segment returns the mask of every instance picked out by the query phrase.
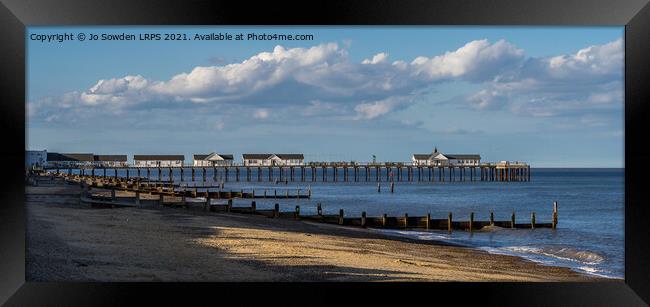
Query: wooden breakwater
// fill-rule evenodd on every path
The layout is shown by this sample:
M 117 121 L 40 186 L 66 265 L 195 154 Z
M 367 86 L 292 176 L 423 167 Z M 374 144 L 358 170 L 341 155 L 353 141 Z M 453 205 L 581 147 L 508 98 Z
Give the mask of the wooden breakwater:
M 84 185 L 91 188 L 99 188 L 124 191 L 181 197 L 208 197 L 214 199 L 248 198 L 252 199 L 259 198 L 264 199 L 268 198 L 275 199 L 310 199 L 312 195 L 311 187 L 304 189 L 268 189 L 244 191 L 243 189 L 236 191 L 231 190 L 227 191 L 210 191 L 206 189 L 205 191 L 198 191 L 199 187 L 185 188 L 178 189 L 177 186 L 170 183 L 141 181 L 134 179 L 129 180 L 121 178 L 116 179 L 111 177 L 107 178 L 73 175 L 61 174 L 56 175 L 63 178 L 70 183 Z
M 300 206 L 296 206 L 294 211 L 280 211 L 279 202 L 275 204 L 274 209 L 257 209 L 256 201 L 252 201 L 250 206 L 233 206 L 233 200 L 228 198 L 227 203 L 214 203 L 212 198 L 208 197 L 201 201 L 190 201 L 185 197 L 172 199 L 160 193 L 157 199 L 147 199 L 147 203 L 161 206 L 178 207 L 200 206 L 207 212 L 219 212 L 262 215 L 271 218 L 283 218 L 349 226 L 365 227 L 389 229 L 412 229 L 435 230 L 445 230 L 450 232 L 456 230 L 470 231 L 480 230 L 487 226 L 516 229 L 525 229 L 548 228 L 557 229 L 557 201 L 553 205 L 553 222 L 541 223 L 536 220 L 535 212 L 531 213 L 529 222 L 517 222 L 514 211 L 508 220 L 495 220 L 492 211 L 488 221 L 474 220 L 474 212 L 470 213 L 468 220 L 455 220 L 451 211 L 446 218 L 432 218 L 430 214 L 423 216 L 410 216 L 406 213 L 402 216 L 389 216 L 385 214 L 377 217 L 367 216 L 365 211 L 358 217 L 350 217 L 345 215 L 344 210 L 340 209 L 338 215 L 331 215 L 323 214 L 321 204 L 317 205 L 318 215 L 302 215 Z M 82 194 L 82 202 L 113 207 L 130 205 L 123 199 L 117 200 L 113 194 L 111 198 L 93 196 L 92 193 L 86 192 Z M 145 203 L 137 194 L 134 198 L 125 198 L 132 201 L 131 206 L 140 206 Z
M 494 163 L 485 163 L 474 166 L 452 165 L 436 166 L 395 164 L 391 165 L 372 164 L 364 165 L 312 165 L 290 166 L 224 166 L 200 167 L 47 167 L 48 171 L 56 173 L 78 174 L 82 176 L 103 177 L 119 177 L 118 174 L 128 179 L 132 177 L 144 178 L 161 180 L 164 176 L 168 178 L 177 177 L 181 181 L 189 180 L 194 181 L 200 180 L 205 182 L 209 178 L 207 170 L 211 169 L 212 181 L 277 182 L 374 182 L 473 182 L 527 182 L 531 180 L 530 165 L 523 163 L 502 164 Z
M 331 215 L 323 214 L 321 203 L 317 204 L 316 215 L 303 215 L 300 211 L 300 206 L 296 206 L 294 211 L 281 211 L 278 202 L 273 209 L 258 209 L 254 199 L 248 207 L 233 206 L 233 198 L 252 198 L 243 193 L 223 192 L 228 194 L 221 194 L 222 192 L 212 192 L 203 194 L 181 193 L 174 191 L 164 191 L 162 187 L 148 190 L 139 188 L 131 189 L 122 185 L 118 187 L 110 184 L 102 185 L 92 180 L 81 177 L 76 181 L 66 175 L 63 179 L 70 183 L 79 184 L 83 189 L 81 196 L 81 201 L 92 205 L 113 207 L 126 206 L 141 206 L 147 204 L 164 206 L 188 208 L 192 206 L 202 206 L 204 211 L 262 215 L 272 218 L 285 218 L 349 226 L 396 229 L 452 230 L 476 231 L 488 226 L 516 229 L 556 228 L 558 221 L 558 211 L 557 202 L 553 202 L 553 213 L 551 222 L 540 223 L 536 218 L 535 212 L 530 212 L 530 219 L 526 218 L 526 222 L 518 222 L 514 211 L 508 220 L 495 220 L 494 213 L 490 212 L 488 221 L 475 220 L 473 212 L 459 220 L 450 211 L 446 218 L 432 218 L 430 214 L 423 216 L 410 216 L 406 213 L 402 216 L 389 216 L 385 213 L 381 216 L 367 216 L 366 212 L 362 212 L 360 216 L 351 217 L 345 215 L 344 210 L 340 209 L 338 215 Z M 117 197 L 116 190 L 131 191 L 134 196 Z M 96 190 L 110 191 L 110 195 L 96 192 Z M 227 199 L 227 203 L 217 202 L 221 198 Z

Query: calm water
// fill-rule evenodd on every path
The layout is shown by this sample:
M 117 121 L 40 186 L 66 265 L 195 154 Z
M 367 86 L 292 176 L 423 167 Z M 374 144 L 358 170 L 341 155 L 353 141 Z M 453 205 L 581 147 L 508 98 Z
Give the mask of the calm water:
M 394 194 L 389 193 L 388 183 L 382 181 L 382 193 L 377 193 L 374 172 L 370 176 L 371 182 L 345 183 L 321 182 L 320 170 L 316 182 L 290 182 L 286 185 L 266 182 L 235 182 L 235 171 L 229 173 L 230 181 L 225 183 L 225 190 L 255 189 L 260 195 L 265 187 L 272 196 L 272 189 L 277 189 L 279 194 L 290 188 L 293 195 L 299 187 L 304 193 L 311 184 L 312 200 L 279 200 L 281 210 L 292 210 L 300 204 L 302 214 L 316 214 L 316 202 L 322 203 L 324 214 L 338 214 L 339 209 L 344 209 L 346 216 L 359 216 L 363 210 L 370 216 L 379 216 L 384 213 L 394 216 L 407 213 L 411 216 L 431 214 L 432 218 L 446 218 L 449 211 L 453 212 L 454 220 L 468 220 L 470 212 L 475 212 L 475 220 L 489 220 L 489 211 L 494 211 L 496 220 L 509 220 L 511 213 L 515 212 L 518 222 L 525 223 L 530 222 L 530 213 L 535 211 L 537 222 L 543 223 L 550 222 L 552 217 L 552 201 L 558 201 L 559 213 L 558 229 L 513 230 L 507 229 L 473 232 L 457 231 L 449 234 L 445 231 L 417 231 L 375 230 L 395 235 L 447 241 L 474 247 L 493 253 L 515 255 L 544 264 L 569 267 L 577 271 L 602 276 L 624 278 L 624 169 L 533 169 L 531 182 L 458 182 L 448 183 L 430 182 L 396 183 Z M 273 208 L 275 200 L 257 199 L 257 208 Z M 213 183 L 214 175 L 211 169 L 207 169 L 206 179 L 208 184 Z M 180 173 L 177 169 L 173 174 L 175 182 L 180 182 Z M 190 178 L 190 172 L 185 170 L 185 184 Z M 152 179 L 157 179 L 158 171 L 151 171 Z M 202 181 L 201 172 L 196 172 L 196 180 Z M 163 169 L 163 179 L 169 179 L 167 172 Z M 217 175 L 217 181 L 225 175 L 220 171 Z M 359 176 L 362 182 L 365 178 L 365 171 Z M 268 174 L 263 173 L 262 180 L 268 180 Z M 245 172 L 241 172 L 240 179 L 245 180 Z M 253 173 L 252 179 L 257 181 L 257 174 Z M 248 205 L 250 200 L 239 202 Z M 299 172 L 294 179 L 300 180 Z M 135 176 L 133 169 L 129 175 Z

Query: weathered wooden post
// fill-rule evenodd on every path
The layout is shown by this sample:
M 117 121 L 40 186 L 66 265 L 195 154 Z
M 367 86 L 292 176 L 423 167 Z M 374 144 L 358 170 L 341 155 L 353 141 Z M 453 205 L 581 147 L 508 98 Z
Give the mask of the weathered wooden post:
M 381 191 L 381 184 L 379 183 L 377 183 L 377 192 L 380 193 Z
M 252 201 L 251 203 L 251 207 L 252 213 L 255 213 L 256 209 L 256 201 Z
M 494 226 L 494 215 L 492 211 L 490 213 L 490 226 Z
M 391 182 L 390 188 L 390 192 L 393 193 L 394 193 L 394 182 Z
M 206 198 L 205 207 L 205 211 L 210 211 L 211 199 L 211 197 L 209 191 L 206 191 Z
M 384 229 L 387 225 L 387 214 L 384 213 L 382 216 L 382 226 Z
M 286 193 L 286 197 L 288 200 L 289 196 L 289 191 L 287 188 Z
M 187 207 L 186 194 L 185 188 L 184 190 L 183 188 L 182 195 L 182 201 L 181 199 L 182 205 L 183 207 Z
M 135 200 L 136 206 L 140 206 L 140 192 L 141 191 L 137 190 L 135 192 Z
M 361 215 L 361 227 L 365 227 L 366 225 L 366 213 L 364 210 Z
M 274 198 L 277 198 L 277 191 L 278 190 L 274 189 Z
M 317 215 L 321 216 L 322 214 L 322 209 L 320 201 L 318 204 L 317 202 Z
M 515 212 L 513 212 L 511 216 L 511 228 L 514 229 L 515 227 Z
M 553 207 L 552 228 L 555 229 L 557 228 L 558 218 L 558 208 L 557 201 L 554 201 L 553 203 Z
M 277 218 L 279 217 L 279 204 L 277 203 L 275 203 L 274 208 L 274 217 Z
M 164 194 L 159 194 L 159 206 L 162 207 L 164 203 Z
M 408 218 L 408 214 L 406 212 L 404 215 L 404 227 L 407 228 L 408 228 L 409 224 Z
M 448 232 L 451 232 L 452 230 L 452 212 L 449 212 L 448 215 L 447 223 L 448 225 Z
M 267 191 L 268 190 L 264 189 L 263 196 L 263 198 L 267 198 Z
M 308 198 L 311 199 L 312 194 L 311 185 L 309 185 L 308 188 Z
M 535 212 L 532 212 L 531 215 L 531 229 L 535 229 Z
M 231 212 L 231 207 L 232 209 L 233 202 L 232 198 L 229 198 L 227 204 L 227 212 Z
M 113 189 L 111 189 L 111 201 L 114 202 L 116 201 L 116 191 L 113 187 Z
M 469 228 L 470 232 L 474 231 L 473 230 L 474 214 L 474 212 L 472 212 L 470 213 Z
M 426 230 L 430 230 L 431 215 L 429 212 L 426 217 L 425 225 L 426 229 Z
M 340 209 L 339 214 L 339 218 L 338 223 L 339 225 L 343 225 L 344 219 L 344 210 L 342 209 Z
M 299 219 L 300 215 L 300 207 L 298 204 L 295 208 L 295 219 Z

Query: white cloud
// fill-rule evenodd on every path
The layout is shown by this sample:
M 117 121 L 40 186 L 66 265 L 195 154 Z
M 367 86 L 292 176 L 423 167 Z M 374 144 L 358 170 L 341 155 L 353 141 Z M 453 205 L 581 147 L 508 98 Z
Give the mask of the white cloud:
M 377 54 L 371 59 L 364 59 L 362 62 L 362 64 L 376 64 L 383 63 L 387 62 L 388 57 L 388 53 L 386 53 L 382 52 Z
M 519 69 L 510 71 L 486 83 L 484 88 L 473 94 L 467 95 L 464 100 L 466 104 L 479 109 L 496 109 L 506 107 L 518 114 L 540 117 L 557 116 L 571 116 L 606 109 L 620 108 L 623 102 L 623 86 L 622 79 L 624 55 L 622 38 L 602 45 L 596 45 L 581 49 L 573 54 L 561 55 L 545 58 L 528 58 Z
M 267 109 L 256 109 L 253 114 L 253 117 L 259 119 L 266 119 L 269 115 L 269 110 Z
M 404 60 L 388 61 L 388 53 L 381 52 L 359 63 L 350 62 L 347 49 L 335 43 L 328 43 L 305 48 L 288 48 L 277 45 L 272 51 L 255 54 L 243 61 L 226 65 L 198 66 L 188 72 L 176 74 L 168 80 L 153 80 L 137 75 L 103 79 L 87 90 L 70 92 L 58 97 L 48 97 L 30 102 L 28 111 L 31 116 L 42 119 L 57 114 L 61 117 L 85 114 L 119 113 L 131 109 L 166 109 L 198 107 L 207 112 L 222 112 L 228 108 L 248 108 L 256 119 L 269 118 L 271 106 L 292 108 L 305 116 L 339 116 L 346 112 L 356 114 L 347 118 L 370 120 L 382 116 L 404 107 L 423 91 L 441 82 L 466 81 L 485 85 L 482 89 L 465 97 L 463 103 L 479 110 L 506 108 L 516 113 L 540 116 L 550 116 L 571 112 L 583 107 L 604 108 L 622 102 L 622 85 L 623 45 L 621 39 L 602 45 L 589 46 L 573 54 L 542 58 L 526 58 L 523 50 L 503 40 L 492 43 L 485 39 L 471 41 L 455 50 L 438 55 L 422 55 L 410 61 Z
M 391 97 L 384 100 L 376 101 L 368 103 L 363 103 L 356 105 L 354 109 L 357 113 L 355 119 L 373 119 L 382 115 L 384 115 L 396 109 L 402 105 L 406 101 L 400 97 Z
M 472 41 L 460 48 L 452 52 L 447 52 L 443 55 L 436 56 L 432 58 L 421 56 L 412 61 L 410 65 L 415 75 L 424 75 L 433 80 L 439 79 L 459 77 L 464 77 L 470 80 L 488 80 L 505 71 L 515 68 L 524 57 L 524 51 L 505 41 L 501 40 L 491 45 L 486 39 Z

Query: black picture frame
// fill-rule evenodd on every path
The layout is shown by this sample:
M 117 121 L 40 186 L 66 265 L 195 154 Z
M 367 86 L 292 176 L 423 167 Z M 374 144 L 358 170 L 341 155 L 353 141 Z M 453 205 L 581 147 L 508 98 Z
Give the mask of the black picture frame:
M 482 1 L 456 0 L 433 1 L 417 0 L 388 1 L 364 0 L 350 1 L 268 2 L 250 3 L 246 1 L 103 1 L 99 0 L 37 1 L 3 0 L 0 6 L 0 57 L 2 61 L 0 77 L 1 117 L 0 124 L 6 140 L 0 151 L 4 163 L 0 199 L 0 302 L 11 306 L 54 305 L 121 305 L 132 304 L 139 299 L 189 303 L 197 299 L 216 304 L 230 298 L 243 304 L 253 299 L 284 304 L 321 304 L 387 302 L 390 297 L 409 305 L 415 300 L 439 304 L 447 297 L 462 303 L 539 306 L 570 305 L 597 306 L 642 306 L 650 303 L 650 229 L 647 224 L 650 208 L 647 203 L 644 175 L 650 174 L 649 153 L 645 145 L 648 135 L 650 66 L 648 59 L 650 52 L 650 6 L 646 0 L 606 1 L 563 0 L 541 1 L 504 0 Z M 118 25 L 126 25 L 382 25 L 614 25 L 625 25 L 625 281 L 580 283 L 487 283 L 305 284 L 295 283 L 273 284 L 171 283 L 45 283 L 25 282 L 25 222 L 23 165 L 25 144 L 25 27 L 35 25 Z

